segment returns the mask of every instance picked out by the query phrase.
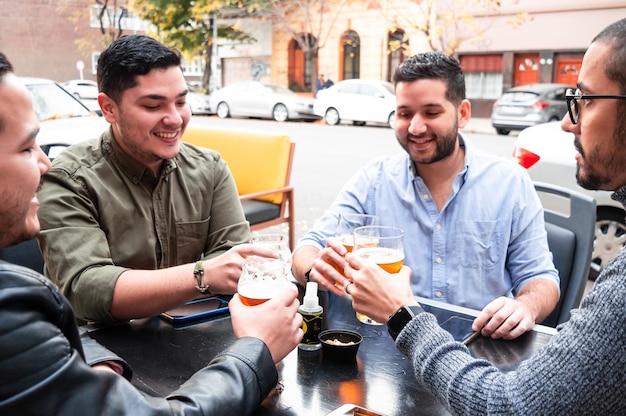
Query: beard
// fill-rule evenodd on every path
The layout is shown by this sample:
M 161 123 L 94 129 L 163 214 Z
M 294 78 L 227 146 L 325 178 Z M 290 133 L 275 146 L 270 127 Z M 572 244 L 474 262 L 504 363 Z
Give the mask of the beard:
M 454 123 L 450 129 L 441 135 L 433 134 L 425 134 L 421 136 L 416 136 L 408 134 L 405 141 L 398 140 L 401 146 L 409 155 L 414 165 L 423 164 L 431 164 L 442 160 L 453 154 L 455 149 L 458 137 L 458 120 L 455 120 Z M 429 137 L 434 140 L 436 144 L 434 153 L 428 156 L 423 156 L 411 154 L 408 144 L 409 138 L 423 138 L 425 137 Z
M 601 153 L 601 148 L 597 147 L 593 148 L 589 153 L 583 149 L 578 139 L 575 139 L 574 144 L 580 155 L 581 162 L 577 161 L 576 168 L 576 179 L 578 184 L 583 188 L 589 190 L 602 190 L 613 191 L 625 184 L 614 185 L 615 178 L 626 170 L 626 155 L 623 151 L 626 138 L 626 120 L 617 125 L 613 134 L 612 140 L 606 140 L 614 144 L 614 150 L 607 155 Z

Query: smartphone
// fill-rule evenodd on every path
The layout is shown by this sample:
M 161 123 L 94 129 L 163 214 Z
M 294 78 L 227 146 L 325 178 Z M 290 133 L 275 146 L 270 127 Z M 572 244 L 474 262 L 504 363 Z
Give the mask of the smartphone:
M 184 323 L 195 320 L 208 317 L 226 313 L 228 312 L 228 299 L 217 297 L 210 297 L 195 300 L 187 303 L 184 305 L 162 313 L 161 317 L 173 323 Z
M 440 324 L 441 327 L 452 334 L 453 338 L 457 341 L 462 342 L 467 345 L 475 339 L 476 335 L 472 329 L 473 319 L 470 319 L 458 316 L 453 316 Z

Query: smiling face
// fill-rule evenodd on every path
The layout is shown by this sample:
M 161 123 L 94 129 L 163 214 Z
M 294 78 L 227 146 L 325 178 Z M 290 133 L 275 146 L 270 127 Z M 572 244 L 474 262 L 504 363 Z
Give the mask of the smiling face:
M 575 146 L 579 153 L 576 155 L 577 169 L 576 177 L 580 186 L 587 189 L 615 190 L 626 185 L 626 152 L 624 132 L 626 125 L 626 120 L 620 119 L 618 110 L 620 101 L 612 99 L 580 99 L 578 103 L 580 110 L 578 123 L 574 126 L 567 115 L 563 118 L 562 125 L 563 130 L 574 133 L 575 137 Z M 578 86 L 583 94 L 606 95 L 621 95 L 620 85 L 606 76 L 605 65 L 614 50 L 610 43 L 596 42 L 591 45 L 584 56 L 578 79 Z
M 13 74 L 8 73 L 0 81 L 0 145 L 2 149 L 0 153 L 0 247 L 5 247 L 35 237 L 40 228 L 37 213 L 39 205 L 36 195 L 42 175 L 50 169 L 50 161 L 35 141 L 39 128 L 38 121 L 33 110 L 31 97 L 25 86 Z
M 466 126 L 470 113 L 470 106 L 468 100 L 463 100 L 458 108 L 446 98 L 447 85 L 443 80 L 435 79 L 421 79 L 416 81 L 406 82 L 397 82 L 396 87 L 396 100 L 397 104 L 394 130 L 399 143 L 409 154 L 416 167 L 421 164 L 431 164 L 444 159 L 453 153 L 457 142 L 458 129 Z
M 180 67 L 172 66 L 164 69 L 157 68 L 144 75 L 136 76 L 137 85 L 124 91 L 117 103 L 103 93 L 99 93 L 99 101 L 104 117 L 112 126 L 115 139 L 124 152 L 158 174 L 164 160 L 173 158 L 178 154 L 182 135 L 191 117 L 191 111 L 186 99 L 188 89 Z

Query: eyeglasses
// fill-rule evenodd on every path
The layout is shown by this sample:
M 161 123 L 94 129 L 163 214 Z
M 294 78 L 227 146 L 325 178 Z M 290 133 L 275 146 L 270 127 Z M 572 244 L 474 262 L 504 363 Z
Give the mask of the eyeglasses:
M 584 99 L 621 99 L 626 100 L 626 95 L 585 95 L 578 89 L 574 90 L 570 88 L 566 90 L 566 98 L 569 116 L 572 124 L 577 125 L 579 118 L 579 105 L 577 100 Z

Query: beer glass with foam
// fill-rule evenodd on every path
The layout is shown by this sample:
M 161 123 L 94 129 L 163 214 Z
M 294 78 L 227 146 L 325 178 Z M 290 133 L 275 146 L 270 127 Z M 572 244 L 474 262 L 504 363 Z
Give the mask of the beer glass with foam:
M 238 293 L 242 303 L 248 306 L 254 306 L 262 303 L 270 299 L 285 286 L 290 284 L 286 273 L 285 262 L 279 259 L 275 259 L 252 256 L 245 260 L 242 265 L 242 273 L 238 283 Z
M 366 226 L 357 228 L 353 231 L 354 245 L 354 254 L 364 259 L 374 262 L 380 267 L 389 273 L 398 273 L 403 265 L 404 259 L 403 240 L 404 232 L 400 227 L 386 226 Z M 362 314 L 357 311 L 357 319 L 361 322 L 376 325 L 381 324 Z

